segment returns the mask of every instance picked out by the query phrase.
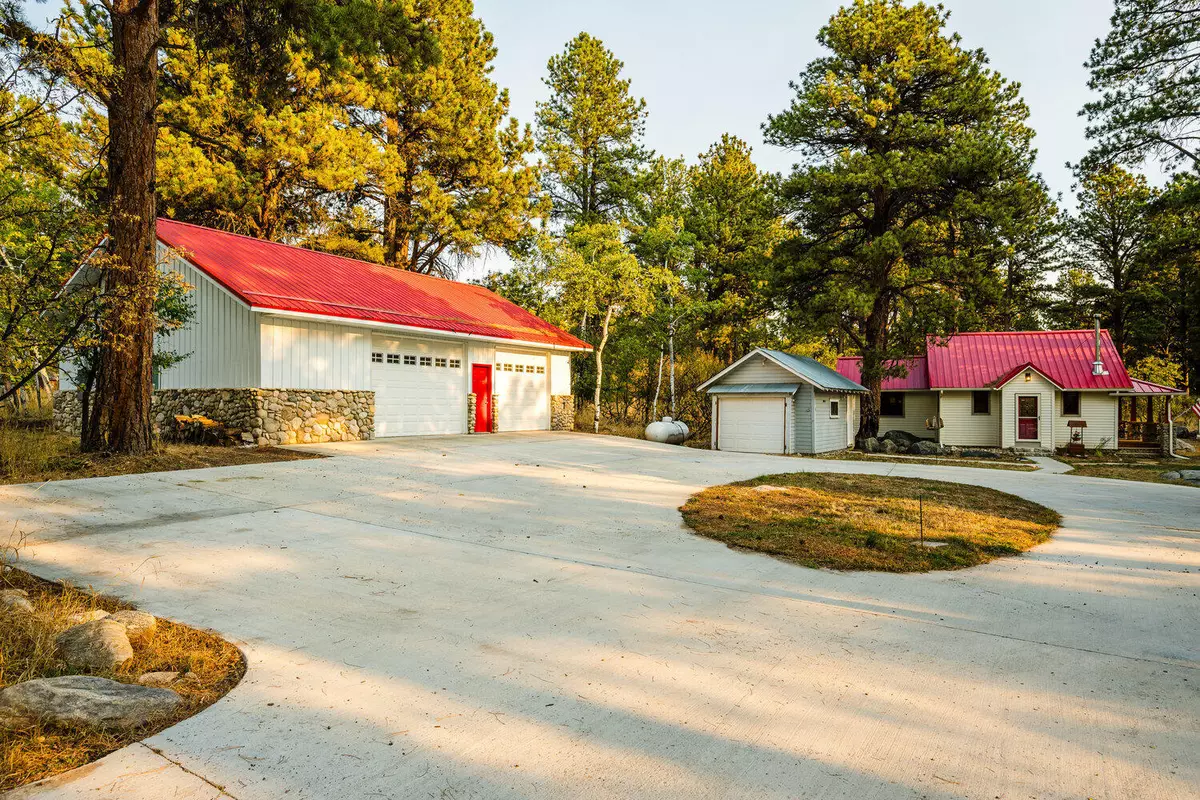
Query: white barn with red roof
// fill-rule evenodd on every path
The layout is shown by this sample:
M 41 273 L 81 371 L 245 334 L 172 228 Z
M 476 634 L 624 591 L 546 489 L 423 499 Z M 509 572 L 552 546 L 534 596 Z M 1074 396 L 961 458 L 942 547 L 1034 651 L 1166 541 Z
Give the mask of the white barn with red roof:
M 589 345 L 485 288 L 161 218 L 156 226 L 163 269 L 178 272 L 193 288 L 194 318 L 188 326 L 161 338 L 156 346 L 188 357 L 155 377 L 157 390 L 259 390 L 319 393 L 374 392 L 373 435 L 388 436 L 552 429 L 552 422 L 573 416 L 569 354 L 592 349 Z M 262 434 L 259 440 L 288 442 L 297 437 Z M 367 438 L 349 435 L 341 428 L 331 438 Z

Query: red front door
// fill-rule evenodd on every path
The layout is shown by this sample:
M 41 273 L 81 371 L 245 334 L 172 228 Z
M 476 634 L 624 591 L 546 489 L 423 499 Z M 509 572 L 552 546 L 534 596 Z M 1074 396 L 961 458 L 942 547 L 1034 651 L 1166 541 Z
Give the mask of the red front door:
M 1034 441 L 1039 439 L 1039 398 L 1035 396 L 1018 396 L 1017 403 L 1018 440 L 1027 441 Z
M 492 366 L 487 364 L 473 364 L 472 369 L 472 391 L 476 396 L 475 433 L 485 433 L 491 431 Z

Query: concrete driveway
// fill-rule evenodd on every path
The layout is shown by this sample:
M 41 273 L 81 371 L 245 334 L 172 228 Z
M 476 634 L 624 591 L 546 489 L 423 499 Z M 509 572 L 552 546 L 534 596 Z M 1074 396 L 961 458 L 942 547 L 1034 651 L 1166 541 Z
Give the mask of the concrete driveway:
M 0 521 L 30 533 L 25 565 L 44 576 L 85 581 L 130 598 L 153 613 L 216 629 L 244 648 L 250 671 L 240 686 L 206 712 L 82 770 L 15 797 L 157 800 L 164 798 L 768 798 L 1180 798 L 1200 795 L 1200 491 L 1183 487 L 988 470 L 835 462 L 706 452 L 600 436 L 536 434 L 325 445 L 329 459 L 0 489 Z M 1066 527 L 1031 554 L 960 572 L 908 575 L 815 571 L 732 550 L 687 533 L 676 509 L 700 487 L 765 473 L 798 470 L 885 472 L 984 484 L 1025 496 L 1063 511 Z

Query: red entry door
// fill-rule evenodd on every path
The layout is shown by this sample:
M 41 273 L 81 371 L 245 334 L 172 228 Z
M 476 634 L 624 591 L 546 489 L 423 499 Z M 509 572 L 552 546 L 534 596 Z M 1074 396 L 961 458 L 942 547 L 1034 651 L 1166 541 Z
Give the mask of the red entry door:
M 1035 396 L 1018 396 L 1017 403 L 1018 440 L 1030 441 L 1039 440 L 1039 398 Z
M 487 364 L 473 364 L 472 369 L 472 391 L 476 396 L 475 433 L 485 433 L 491 431 L 492 366 Z

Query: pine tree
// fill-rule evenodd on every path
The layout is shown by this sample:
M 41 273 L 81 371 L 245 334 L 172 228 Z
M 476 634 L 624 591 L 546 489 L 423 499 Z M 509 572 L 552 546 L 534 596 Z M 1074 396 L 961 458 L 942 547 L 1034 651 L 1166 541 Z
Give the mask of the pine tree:
M 995 296 L 998 277 L 981 256 L 994 245 L 996 221 L 1012 217 L 1011 208 L 1032 176 L 1032 132 L 1017 87 L 989 68 L 983 51 L 963 49 L 958 36 L 945 30 L 949 15 L 939 7 L 889 0 L 858 0 L 835 14 L 817 39 L 830 53 L 810 63 L 793 87 L 797 95 L 790 107 L 765 125 L 768 142 L 798 150 L 804 160 L 783 186 L 797 234 L 781 253 L 778 288 L 793 317 L 809 317 L 818 331 L 837 329 L 863 359 L 862 380 L 869 391 L 863 403 L 858 440 L 877 435 L 880 386 L 892 360 L 911 354 L 928 333 L 951 332 L 980 318 L 980 300 Z
M 545 84 L 551 91 L 550 99 L 537 104 L 537 144 L 545 159 L 544 186 L 552 200 L 554 216 L 568 225 L 609 222 L 622 214 L 637 191 L 636 180 L 640 169 L 649 156 L 641 145 L 646 115 L 645 101 L 630 95 L 631 80 L 620 77 L 624 64 L 596 38 L 581 32 L 560 54 L 550 58 Z

